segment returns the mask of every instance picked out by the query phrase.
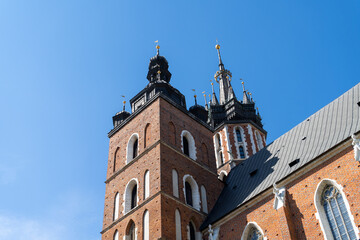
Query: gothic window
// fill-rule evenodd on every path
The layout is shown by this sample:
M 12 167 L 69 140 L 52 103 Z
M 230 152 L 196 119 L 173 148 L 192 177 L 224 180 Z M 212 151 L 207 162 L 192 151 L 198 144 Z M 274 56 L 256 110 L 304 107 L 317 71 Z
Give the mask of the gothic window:
M 263 145 L 262 138 L 259 132 L 257 130 L 255 134 L 256 135 L 256 139 L 258 148 L 259 150 L 263 148 L 264 146 Z
M 135 223 L 131 220 L 127 228 L 126 236 L 125 239 L 128 240 L 136 240 L 135 227 Z
M 201 189 L 201 196 L 202 208 L 203 212 L 208 213 L 207 201 L 206 190 L 204 186 L 202 184 Z
M 185 155 L 189 156 L 189 144 L 187 139 L 184 135 L 183 138 L 183 151 Z
M 128 163 L 132 160 L 138 156 L 138 150 L 139 146 L 138 141 L 139 138 L 137 133 L 134 133 L 130 138 L 127 147 L 127 154 L 126 163 Z
M 189 230 L 189 240 L 195 240 L 195 235 L 196 237 L 195 232 L 195 228 L 192 222 L 189 222 L 189 226 L 188 224 Z
M 144 135 L 144 148 L 146 148 L 149 144 L 151 137 L 151 132 L 150 123 L 148 123 L 145 128 Z
M 237 128 L 236 131 L 237 142 L 240 143 L 242 142 L 242 138 L 241 134 L 240 129 Z
M 239 146 L 239 151 L 240 157 L 241 159 L 245 158 L 244 146 L 243 148 L 243 146 Z
M 182 240 L 181 231 L 181 218 L 180 213 L 178 209 L 176 209 L 175 212 L 175 220 L 176 236 L 176 240 Z
M 235 128 L 236 143 L 234 144 L 237 146 L 238 152 L 238 158 L 243 159 L 247 158 L 246 157 L 245 149 L 246 143 L 244 140 L 243 130 L 239 126 Z
M 144 213 L 143 222 L 143 240 L 147 240 L 151 239 L 149 237 L 149 212 L 147 209 Z
M 187 204 L 193 207 L 199 211 L 200 211 L 200 195 L 199 188 L 196 182 L 193 178 L 193 177 L 189 175 L 185 175 L 183 179 L 184 181 L 184 190 L 183 188 L 186 204 Z
M 331 232 L 334 239 L 357 239 L 354 230 L 349 214 L 346 208 L 344 200 L 338 189 L 334 185 L 329 185 L 325 187 L 325 188 L 322 194 L 322 205 L 324 209 L 327 220 L 330 226 Z
M 221 138 L 220 133 L 217 133 L 215 136 L 215 148 L 217 163 L 217 167 L 219 167 L 224 164 L 224 158 L 222 148 Z
M 114 211 L 113 218 L 114 222 L 118 217 L 119 213 L 119 205 L 120 197 L 119 193 L 116 193 L 114 201 Z
M 259 226 L 254 222 L 249 222 L 251 223 L 248 223 L 244 230 L 243 234 L 241 238 L 241 240 L 263 240 L 264 238 L 263 232 Z
M 135 208 L 137 204 L 137 185 L 135 185 L 132 190 L 131 195 L 131 209 Z
M 120 151 L 119 152 L 120 148 L 118 146 L 114 154 L 113 167 L 113 172 L 117 171 L 116 170 L 116 166 L 117 158 L 118 160 L 120 153 L 119 155 Z
M 179 197 L 178 182 L 178 174 L 176 170 L 174 168 L 172 171 L 172 180 L 173 190 L 173 194 L 175 197 Z
M 186 203 L 191 206 L 193 206 L 193 201 L 191 200 L 193 200 L 191 185 L 187 182 L 185 182 L 185 187 L 186 199 Z
M 145 173 L 144 178 L 144 198 L 145 200 L 148 196 L 149 198 L 150 192 L 150 178 L 149 171 L 148 169 Z
M 113 240 L 119 240 L 119 235 L 117 229 L 114 234 Z
M 183 153 L 188 156 L 194 160 L 196 160 L 196 154 L 195 141 L 192 135 L 188 132 L 189 131 L 183 130 L 181 134 L 181 138 L 182 148 Z
M 137 206 L 138 198 L 138 183 L 137 179 L 132 179 L 127 185 L 125 190 L 124 199 L 124 214 L 125 214 Z

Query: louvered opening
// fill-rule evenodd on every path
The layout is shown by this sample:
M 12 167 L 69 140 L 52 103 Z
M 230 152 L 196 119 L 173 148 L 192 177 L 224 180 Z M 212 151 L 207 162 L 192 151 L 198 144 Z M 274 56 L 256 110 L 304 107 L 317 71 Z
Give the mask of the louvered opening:
M 297 164 L 299 163 L 300 159 L 297 159 L 289 163 L 289 166 L 292 167 Z
M 356 104 L 359 106 L 360 106 L 360 101 Z
M 306 138 L 307 137 L 303 137 L 302 140 L 305 140 Z
M 257 173 L 257 169 L 249 173 L 250 175 L 250 177 L 252 177 Z

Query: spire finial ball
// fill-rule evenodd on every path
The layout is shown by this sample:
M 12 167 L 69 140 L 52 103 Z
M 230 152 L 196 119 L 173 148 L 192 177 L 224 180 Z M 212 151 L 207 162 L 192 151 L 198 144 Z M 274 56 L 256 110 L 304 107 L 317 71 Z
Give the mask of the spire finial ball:
M 216 44 L 215 47 L 218 51 L 220 49 L 220 45 L 218 44 Z
M 158 45 L 156 45 L 156 49 L 160 49 L 160 46 Z

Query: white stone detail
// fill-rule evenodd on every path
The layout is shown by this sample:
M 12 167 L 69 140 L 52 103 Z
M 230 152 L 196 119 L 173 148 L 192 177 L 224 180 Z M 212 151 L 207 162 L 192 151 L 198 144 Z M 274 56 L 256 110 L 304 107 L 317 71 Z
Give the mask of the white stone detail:
M 119 240 L 119 234 L 117 230 L 116 229 L 114 236 L 113 240 L 114 239 L 115 240 Z
M 222 170 L 219 175 L 218 178 L 219 180 L 224 181 L 224 177 L 228 175 L 226 171 Z
M 133 133 L 135 134 L 132 134 L 128 142 L 126 152 L 126 164 L 128 164 L 132 159 L 133 161 L 133 146 L 136 140 L 140 141 L 139 140 L 139 136 L 138 133 Z M 139 145 L 140 145 L 138 141 L 138 153 L 139 151 Z
M 204 186 L 202 185 L 200 189 L 201 189 L 201 196 L 202 208 L 203 212 L 208 213 L 207 200 L 206 190 Z
M 178 209 L 176 209 L 175 212 L 175 219 L 176 235 L 176 240 L 182 240 L 181 229 L 181 218 L 180 213 Z
M 185 198 L 186 200 L 186 193 L 185 186 L 185 182 L 187 182 L 190 184 L 192 192 L 193 207 L 197 210 L 200 211 L 200 203 L 201 205 L 199 189 L 198 185 L 192 176 L 188 174 L 185 174 L 183 178 L 183 190 Z
M 185 130 L 184 129 L 181 133 L 181 146 L 182 152 L 184 152 L 183 145 L 183 137 L 186 137 L 188 141 L 189 147 L 189 157 L 194 160 L 198 159 L 196 157 L 197 152 L 196 150 L 195 141 L 193 137 L 189 131 Z
M 115 196 L 114 207 L 114 216 L 113 220 L 116 220 L 118 218 L 119 214 L 119 209 L 120 199 L 120 195 L 118 192 Z
M 354 150 L 354 155 L 355 161 L 356 161 L 360 162 L 360 139 L 357 139 L 353 133 L 352 137 L 353 141 L 352 143 Z
M 225 135 L 225 141 L 227 146 L 228 152 L 227 150 L 228 154 L 228 159 L 231 159 L 231 154 L 232 154 L 230 141 L 229 141 L 228 126 L 226 126 L 224 127 Z
M 139 188 L 138 181 L 135 177 L 128 182 L 128 183 L 125 189 L 124 199 L 123 204 L 123 213 L 124 215 L 131 210 L 131 194 L 132 190 L 135 185 L 137 186 L 137 204 L 139 201 L 139 196 L 138 192 Z
M 255 144 L 254 142 L 254 138 L 252 130 L 252 128 L 249 123 L 247 126 L 248 127 L 248 131 L 250 136 L 251 144 L 253 152 L 254 155 L 256 152 Z
M 148 198 L 150 194 L 150 174 L 148 169 L 145 173 L 144 180 L 144 199 Z
M 173 195 L 178 198 L 179 198 L 179 194 L 178 179 L 178 174 L 176 170 L 174 169 L 172 169 L 172 179 L 173 191 Z
M 149 212 L 147 209 L 144 214 L 143 225 L 143 240 L 150 240 L 149 237 Z
M 274 199 L 274 204 L 273 206 L 275 210 L 277 210 L 285 205 L 285 201 L 286 191 L 285 187 L 279 188 L 278 189 L 275 183 L 273 185 L 273 192 L 275 196 Z
M 211 224 L 209 224 L 208 228 L 209 238 L 207 239 L 212 240 L 218 240 L 219 236 L 219 233 L 220 227 L 217 227 L 214 229 L 213 230 Z
M 355 224 L 354 222 L 354 218 L 350 210 L 350 207 L 345 194 L 343 191 L 343 187 L 341 185 L 337 184 L 335 180 L 327 179 L 323 179 L 318 185 L 315 192 L 314 198 L 315 206 L 317 213 L 315 213 L 316 218 L 319 220 L 321 229 L 324 234 L 324 239 L 327 240 L 333 240 L 333 237 L 330 226 L 327 219 L 326 214 L 323 207 L 321 203 L 322 194 L 324 189 L 327 185 L 332 185 L 336 187 L 339 191 L 339 192 L 342 196 L 343 199 L 350 218 L 351 220 L 352 226 L 356 235 L 357 239 L 359 239 L 359 230 Z
M 255 132 L 257 145 L 259 150 L 260 151 L 264 146 L 262 140 L 262 138 L 259 132 L 259 131 L 256 130 Z

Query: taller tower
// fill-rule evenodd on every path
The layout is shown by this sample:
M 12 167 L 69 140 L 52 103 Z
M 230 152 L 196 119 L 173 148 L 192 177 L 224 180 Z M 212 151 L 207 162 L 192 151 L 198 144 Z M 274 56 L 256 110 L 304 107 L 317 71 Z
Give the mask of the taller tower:
M 168 69 L 168 63 L 164 56 L 160 56 L 158 47 L 157 55 L 150 59 L 147 77 L 149 82 L 146 87 L 130 100 L 132 113 L 124 111 L 117 113 L 113 118 L 114 127 L 108 134 L 110 141 L 106 188 L 104 217 L 102 235 L 102 240 L 135 239 L 197 239 L 201 239 L 201 234 L 198 229 L 209 211 L 214 205 L 223 183 L 218 180 L 213 144 L 213 128 L 206 123 L 206 119 L 199 118 L 186 109 L 185 97 L 176 89 L 170 85 L 171 74 Z M 207 113 L 204 107 L 199 107 L 200 112 L 207 117 Z

